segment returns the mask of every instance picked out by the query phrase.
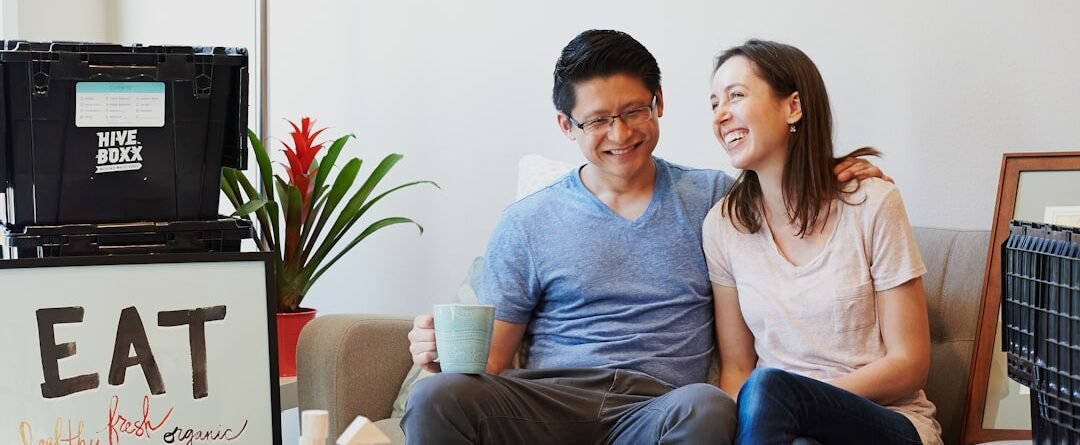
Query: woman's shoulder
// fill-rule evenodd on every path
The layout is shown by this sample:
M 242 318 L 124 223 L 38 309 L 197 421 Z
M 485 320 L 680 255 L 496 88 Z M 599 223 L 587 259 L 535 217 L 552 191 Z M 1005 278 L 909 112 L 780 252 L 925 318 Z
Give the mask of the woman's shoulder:
M 876 177 L 850 181 L 842 186 L 843 200 L 849 205 L 873 208 L 879 207 L 888 201 L 899 197 L 899 190 L 896 185 L 888 181 Z
M 767 233 L 767 229 L 763 227 L 756 232 L 753 232 L 740 223 L 739 219 L 733 214 L 734 210 L 727 207 L 729 197 L 725 196 L 712 207 L 705 217 L 703 224 L 703 234 L 707 237 L 721 237 L 733 240 L 747 240 L 760 236 L 763 231 Z
M 732 222 L 737 220 L 733 214 L 734 209 L 728 209 L 729 200 L 729 196 L 724 196 L 710 209 L 706 216 L 706 221 L 722 222 L 726 226 L 732 226 L 731 229 L 735 230 Z
M 719 236 L 730 236 L 731 233 L 738 233 L 733 224 L 733 215 L 726 209 L 727 197 L 723 197 L 715 204 L 711 208 L 706 215 L 703 224 L 703 231 L 706 235 Z
M 726 223 L 729 216 L 724 209 L 726 198 L 721 198 L 718 202 L 711 207 L 704 218 L 704 223 L 706 227 L 711 226 L 718 226 L 722 223 Z
M 902 217 L 906 219 L 906 213 L 899 189 L 895 184 L 878 178 L 871 178 L 858 181 L 858 188 L 846 184 L 845 193 L 841 200 L 852 213 L 856 221 L 860 221 L 863 226 L 874 226 L 880 218 L 893 218 Z

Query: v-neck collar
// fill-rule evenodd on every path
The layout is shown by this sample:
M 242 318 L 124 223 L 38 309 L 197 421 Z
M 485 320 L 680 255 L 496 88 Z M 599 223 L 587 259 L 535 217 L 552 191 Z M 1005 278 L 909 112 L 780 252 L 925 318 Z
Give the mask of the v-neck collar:
M 818 267 L 827 255 L 837 235 L 837 233 L 842 226 L 846 215 L 845 203 L 842 201 L 836 203 L 837 207 L 836 215 L 837 221 L 825 243 L 812 259 L 800 265 L 796 265 L 787 258 L 779 247 L 773 235 L 773 233 L 766 217 L 762 214 L 763 227 L 764 231 L 763 236 L 771 248 L 774 258 L 786 268 L 796 275 L 801 275 Z
M 587 164 L 580 165 L 572 174 L 573 183 L 580 191 L 584 193 L 607 215 L 625 224 L 632 226 L 640 226 L 650 219 L 653 214 L 655 213 L 663 194 L 667 194 L 669 189 L 668 178 L 669 172 L 666 162 L 654 156 L 652 158 L 655 167 L 653 189 L 649 204 L 643 213 L 633 220 L 624 217 L 613 210 L 609 207 L 585 186 L 581 178 L 581 171 Z

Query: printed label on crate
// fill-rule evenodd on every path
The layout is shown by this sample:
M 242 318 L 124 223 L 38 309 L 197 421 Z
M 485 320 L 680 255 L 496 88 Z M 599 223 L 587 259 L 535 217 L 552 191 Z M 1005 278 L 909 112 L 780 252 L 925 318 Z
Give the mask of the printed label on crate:
M 97 132 L 96 173 L 106 173 L 138 170 L 142 169 L 142 151 L 143 147 L 137 138 L 138 134 L 138 129 L 128 129 Z
M 165 84 L 161 82 L 77 82 L 76 87 L 76 116 L 75 121 L 77 127 L 163 127 L 165 122 Z

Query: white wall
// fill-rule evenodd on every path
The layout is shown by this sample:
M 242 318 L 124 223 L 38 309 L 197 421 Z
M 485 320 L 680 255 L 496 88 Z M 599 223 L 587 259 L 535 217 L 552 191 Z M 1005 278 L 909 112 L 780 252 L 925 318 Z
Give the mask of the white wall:
M 451 297 L 472 257 L 481 254 L 501 208 L 513 198 L 516 159 L 531 151 L 562 160 L 581 160 L 576 148 L 558 132 L 550 99 L 551 69 L 561 47 L 580 31 L 590 28 L 614 28 L 630 32 L 658 56 L 667 103 L 658 155 L 684 164 L 730 169 L 711 134 L 707 95 L 711 56 L 750 37 L 772 38 L 799 46 L 819 64 L 833 99 L 838 151 L 871 144 L 887 154 L 879 163 L 901 186 L 913 224 L 989 230 L 1002 152 L 1080 150 L 1080 135 L 1075 131 L 1080 91 L 1073 84 L 1080 76 L 1079 3 L 1064 1 L 1029 3 L 997 1 L 821 2 L 650 2 L 640 1 L 456 2 L 311 0 L 304 2 L 271 1 L 271 117 L 311 114 L 338 133 L 356 132 L 351 153 L 372 161 L 391 149 L 406 154 L 392 182 L 423 178 L 439 181 L 443 190 L 414 189 L 402 193 L 377 210 L 379 216 L 401 214 L 414 217 L 428 229 L 420 239 L 413 230 L 397 227 L 375 235 L 316 284 L 306 303 L 327 312 L 416 313 Z M 277 136 L 286 127 L 274 124 Z
M 83 1 L 61 0 L 3 0 L 3 38 L 8 39 L 16 39 L 36 41 L 55 41 L 59 40 L 93 42 L 107 42 L 111 40 L 109 21 L 111 14 L 113 0 L 87 0 Z
M 1073 84 L 1080 76 L 1079 4 L 1065 0 L 1039 2 L 1037 8 L 1021 2 L 963 0 L 944 3 L 925 0 L 879 4 L 834 0 L 809 4 L 776 1 L 744 2 L 547 1 L 522 4 L 489 0 L 461 2 L 311 0 L 303 2 L 270 0 L 270 115 L 274 137 L 283 137 L 287 127 L 281 119 L 312 115 L 335 134 L 356 133 L 347 154 L 364 157 L 369 168 L 391 150 L 406 155 L 386 183 L 424 178 L 438 181 L 443 190 L 417 188 L 403 191 L 375 208 L 374 216 L 412 216 L 427 228 L 423 236 L 401 225 L 371 237 L 318 282 L 305 303 L 327 312 L 415 313 L 452 296 L 472 258 L 483 253 L 487 238 L 502 208 L 512 200 L 517 158 L 530 151 L 571 162 L 582 159 L 576 148 L 557 131 L 550 99 L 551 71 L 560 48 L 576 34 L 587 28 L 617 28 L 631 33 L 655 53 L 663 71 L 667 103 L 658 155 L 683 164 L 730 169 L 711 134 L 707 97 L 712 55 L 751 36 L 775 39 L 799 46 L 817 62 L 832 93 L 839 150 L 872 144 L 887 154 L 879 163 L 901 186 L 914 225 L 989 229 L 1002 152 L 1080 150 L 1080 136 L 1075 130 L 1080 92 Z M 119 42 L 252 45 L 254 1 L 231 0 L 186 2 L 99 0 L 100 9 L 114 9 L 120 18 L 107 28 Z M 57 40 L 76 17 L 94 17 L 73 0 L 51 7 L 57 32 L 32 37 Z
M 182 1 L 144 0 L 104 0 L 113 4 L 114 13 L 110 15 L 112 24 L 111 28 L 114 43 L 128 44 L 132 43 L 199 46 L 247 47 L 253 51 L 256 38 L 256 2 L 252 0 L 186 0 Z

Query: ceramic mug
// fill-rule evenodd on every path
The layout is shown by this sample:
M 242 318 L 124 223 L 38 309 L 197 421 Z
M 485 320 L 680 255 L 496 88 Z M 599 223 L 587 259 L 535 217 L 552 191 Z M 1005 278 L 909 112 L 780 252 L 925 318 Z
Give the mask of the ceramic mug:
M 442 304 L 434 306 L 434 322 L 437 354 L 442 372 L 453 373 L 478 374 L 485 371 L 490 346 L 494 320 L 494 306 L 488 305 L 456 304 Z

